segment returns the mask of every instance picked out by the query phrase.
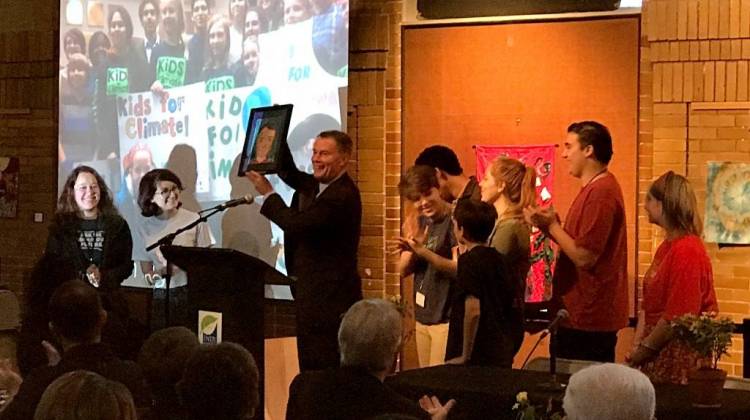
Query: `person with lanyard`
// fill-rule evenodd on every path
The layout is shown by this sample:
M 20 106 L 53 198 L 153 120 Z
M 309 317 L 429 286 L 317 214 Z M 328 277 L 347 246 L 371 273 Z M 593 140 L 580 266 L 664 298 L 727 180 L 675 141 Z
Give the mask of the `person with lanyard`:
M 628 325 L 627 242 L 624 202 L 621 189 L 614 175 L 607 170 L 613 153 L 611 136 L 606 126 L 594 121 L 584 121 L 569 125 L 562 155 L 569 163 L 571 175 L 581 180 L 583 186 L 573 202 L 563 226 L 553 208 L 528 207 L 524 209 L 524 217 L 528 223 L 539 228 L 559 245 L 561 251 L 553 278 L 553 300 L 566 308 L 570 315 L 561 325 L 558 331 L 557 355 L 562 358 L 608 362 L 614 362 L 618 330 Z
M 134 265 L 132 258 L 132 238 L 128 224 L 119 214 L 113 204 L 112 193 L 96 170 L 87 166 L 77 166 L 67 178 L 58 201 L 54 220 L 50 228 L 44 253 L 32 272 L 27 292 L 27 308 L 19 351 L 19 364 L 24 364 L 24 368 L 37 364 L 44 359 L 41 340 L 54 341 L 48 332 L 47 304 L 54 290 L 65 281 L 78 279 L 97 289 L 109 316 L 104 329 L 103 340 L 111 344 L 124 357 L 129 349 L 125 330 L 129 317 L 127 303 L 119 292 L 120 284 L 131 275 Z
M 114 207 L 111 192 L 100 175 L 92 168 L 85 166 L 78 166 L 70 175 L 64 184 L 63 191 L 59 198 L 54 222 L 50 230 L 45 254 L 54 258 L 60 266 L 72 270 L 77 277 L 102 290 L 116 289 L 132 272 L 133 264 L 131 257 L 132 241 L 129 226 Z
M 404 237 L 397 238 L 394 253 L 400 253 L 398 266 L 401 279 L 414 274 L 414 292 L 417 351 L 421 368 L 444 363 L 448 338 L 450 302 L 457 271 L 456 261 L 452 259 L 453 249 L 457 244 L 452 228 L 451 219 L 451 205 L 441 198 L 435 169 L 425 165 L 418 165 L 409 169 L 399 182 L 399 189 L 403 197 L 413 204 L 413 216 L 407 217 L 404 226 Z
M 415 161 L 415 165 L 425 165 L 434 168 L 439 185 L 439 191 L 442 198 L 449 203 L 454 203 L 459 199 L 467 197 L 479 201 L 481 200 L 481 191 L 475 177 L 465 175 L 459 161 L 457 156 L 453 150 L 443 145 L 435 145 L 424 149 L 418 156 Z
M 161 22 L 160 26 L 161 34 L 159 43 L 154 47 L 150 61 L 153 83 L 150 90 L 155 93 L 161 93 L 165 89 L 182 86 L 186 83 L 187 61 L 185 57 L 185 46 L 182 37 L 185 27 L 183 9 L 181 0 L 160 0 L 160 7 Z

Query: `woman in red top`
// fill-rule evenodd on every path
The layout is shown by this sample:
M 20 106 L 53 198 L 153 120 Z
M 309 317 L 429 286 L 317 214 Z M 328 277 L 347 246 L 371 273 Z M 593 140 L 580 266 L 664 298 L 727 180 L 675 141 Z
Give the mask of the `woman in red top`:
M 686 383 L 688 373 L 710 360 L 704 360 L 684 344 L 671 339 L 669 323 L 675 318 L 688 313 L 719 312 L 714 288 L 711 263 L 701 239 L 701 225 L 694 192 L 686 179 L 682 176 L 670 171 L 661 176 L 652 184 L 646 197 L 645 207 L 650 222 L 665 229 L 665 239 L 657 250 L 651 265 L 644 277 L 642 309 L 640 313 L 634 341 L 634 347 L 628 359 L 630 364 L 640 368 L 654 382 Z

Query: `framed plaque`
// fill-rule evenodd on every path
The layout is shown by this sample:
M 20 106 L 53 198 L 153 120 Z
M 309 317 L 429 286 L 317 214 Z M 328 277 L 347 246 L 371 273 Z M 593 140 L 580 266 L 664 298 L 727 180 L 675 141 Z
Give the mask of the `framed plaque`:
M 274 173 L 278 171 L 280 146 L 282 142 L 286 142 L 290 123 L 293 104 L 254 108 L 250 113 L 247 130 L 238 172 L 241 177 L 248 171 L 255 171 L 263 173 Z

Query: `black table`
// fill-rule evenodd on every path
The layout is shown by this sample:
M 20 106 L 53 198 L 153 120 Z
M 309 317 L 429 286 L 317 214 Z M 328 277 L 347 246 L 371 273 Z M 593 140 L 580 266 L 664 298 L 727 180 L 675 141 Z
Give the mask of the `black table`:
M 437 395 L 442 403 L 453 397 L 458 402 L 451 412 L 450 419 L 476 419 L 481 418 L 504 419 L 514 419 L 511 408 L 516 401 L 516 393 L 523 391 L 528 392 L 530 400 L 535 404 L 543 404 L 551 398 L 561 401 L 564 391 L 550 391 L 539 388 L 541 385 L 550 381 L 550 375 L 541 372 L 479 367 L 451 366 L 439 366 L 435 367 L 406 371 L 386 379 L 386 384 L 410 399 L 416 400 L 423 395 Z M 724 389 L 722 396 L 722 407 L 717 409 L 697 409 L 690 405 L 687 387 L 678 385 L 657 385 L 655 388 L 657 401 L 656 418 L 660 420 L 673 419 L 723 419 L 750 419 L 750 391 Z M 567 382 L 568 375 L 560 375 L 561 382 Z

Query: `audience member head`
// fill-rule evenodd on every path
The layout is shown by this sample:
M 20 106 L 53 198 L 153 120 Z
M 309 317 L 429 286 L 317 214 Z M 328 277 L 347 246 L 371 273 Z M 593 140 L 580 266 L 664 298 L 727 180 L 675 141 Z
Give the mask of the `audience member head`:
M 523 217 L 522 210 L 527 207 L 535 204 L 536 196 L 536 171 L 531 167 L 524 165 L 521 161 L 507 157 L 501 156 L 492 161 L 480 183 L 482 201 L 496 206 L 497 201 L 503 199 L 504 214 L 498 215 L 501 217 L 505 215 L 512 217 Z
M 254 358 L 244 347 L 236 343 L 224 342 L 217 345 L 204 345 L 197 348 L 188 362 L 178 387 L 180 398 L 191 420 L 212 420 L 216 419 L 239 420 L 252 417 L 259 404 L 259 373 Z
M 335 130 L 329 130 L 319 133 L 314 142 L 312 159 L 313 169 L 313 175 L 316 180 L 323 183 L 330 183 L 341 175 L 346 169 L 352 153 L 353 143 L 349 135 L 341 131 Z
M 138 10 L 139 18 L 145 34 L 147 38 L 151 39 L 156 36 L 156 30 L 157 30 L 160 18 L 159 0 L 141 0 Z
M 107 35 L 101 31 L 95 31 L 92 35 L 89 41 L 88 55 L 93 66 L 99 66 L 107 56 L 107 52 L 111 47 L 110 41 Z
M 78 370 L 64 374 L 51 383 L 44 392 L 36 409 L 34 420 L 137 420 L 137 415 L 133 399 L 129 390 L 121 383 L 107 379 L 100 375 L 89 371 Z
M 17 393 L 22 381 L 21 377 L 12 367 L 9 359 L 0 359 L 0 415 L 12 400 Z
M 230 48 L 230 22 L 220 15 L 212 17 L 208 24 L 208 34 L 209 56 L 209 60 L 206 67 L 212 69 L 222 68 L 226 67 Z
M 497 216 L 497 211 L 493 206 L 487 203 L 473 200 L 468 198 L 459 199 L 453 212 L 454 231 L 457 239 L 462 243 L 473 243 L 477 244 L 486 243 L 493 230 Z
M 130 47 L 130 43 L 133 35 L 133 25 L 132 20 L 128 12 L 123 6 L 117 5 L 110 5 L 109 10 L 108 21 L 109 37 L 111 41 L 113 49 L 119 52 L 127 51 Z
M 80 29 L 76 28 L 70 28 L 65 34 L 63 40 L 63 45 L 65 56 L 69 60 L 73 54 L 86 54 L 86 41 L 84 36 Z
M 691 234 L 700 236 L 703 231 L 695 194 L 689 182 L 684 176 L 668 171 L 655 180 L 649 189 L 646 198 L 645 208 L 648 214 L 649 221 L 662 227 L 668 232 L 673 232 L 677 234 Z
M 402 196 L 413 203 L 414 209 L 424 216 L 436 220 L 440 220 L 448 214 L 449 210 L 449 204 L 441 197 L 436 172 L 432 167 L 425 165 L 415 165 L 407 170 L 399 182 L 399 191 Z
M 152 392 L 154 399 L 158 401 L 162 400 L 168 403 L 177 403 L 176 392 L 176 386 L 181 378 L 188 361 L 199 345 L 198 339 L 195 333 L 184 327 L 169 327 L 153 333 L 144 343 L 138 356 L 138 363 Z
M 107 319 L 107 314 L 103 307 L 97 290 L 91 286 L 79 280 L 70 280 L 61 284 L 53 293 L 50 299 L 48 307 L 50 326 L 53 332 L 60 337 L 64 347 L 66 342 L 73 344 L 91 343 L 99 341 L 102 329 Z
M 192 19 L 195 27 L 195 33 L 205 33 L 207 30 L 207 26 L 212 14 L 214 8 L 214 4 L 213 0 L 191 0 Z
M 338 339 L 341 361 L 341 366 L 348 367 L 362 368 L 382 379 L 394 366 L 395 359 L 400 347 L 402 338 L 402 317 L 394 304 L 382 299 L 367 299 L 356 302 L 346 313 L 341 323 L 338 334 Z
M 56 215 L 63 217 L 75 216 L 87 218 L 91 218 L 96 217 L 101 214 L 118 214 L 113 204 L 112 194 L 105 182 L 96 170 L 90 167 L 81 165 L 75 168 L 68 177 L 63 185 L 62 192 L 57 203 Z
M 443 145 L 435 145 L 426 148 L 419 154 L 415 161 L 415 165 L 425 165 L 434 168 L 437 174 L 437 179 L 440 186 L 439 190 L 441 195 L 445 201 L 452 201 L 459 197 L 452 191 L 450 179 L 457 177 L 463 177 L 463 170 L 457 156 L 453 150 Z
M 584 420 L 597 419 L 620 420 L 653 420 L 655 410 L 655 390 L 648 377 L 638 370 L 620 364 L 606 363 L 584 368 L 571 376 L 563 400 L 563 408 L 569 420 Z
M 181 38 L 185 28 L 184 15 L 183 11 L 182 0 L 160 0 L 160 8 L 159 8 L 161 23 L 159 25 L 163 39 L 173 42 L 182 42 Z
M 563 158 L 570 162 L 570 173 L 575 177 L 579 178 L 585 174 L 585 172 L 599 171 L 601 166 L 606 166 L 610 161 L 613 153 L 612 140 L 609 130 L 603 125 L 594 121 L 584 121 L 571 124 L 568 128 L 568 133 L 564 143 Z
M 142 215 L 146 217 L 159 216 L 166 211 L 170 212 L 176 210 L 180 207 L 180 193 L 183 189 L 182 183 L 177 175 L 172 171 L 165 169 L 153 169 L 147 173 L 141 178 L 138 195 L 138 202 Z
M 312 15 L 312 7 L 309 0 L 283 0 L 284 4 L 284 21 L 285 25 L 297 23 L 309 19 Z

